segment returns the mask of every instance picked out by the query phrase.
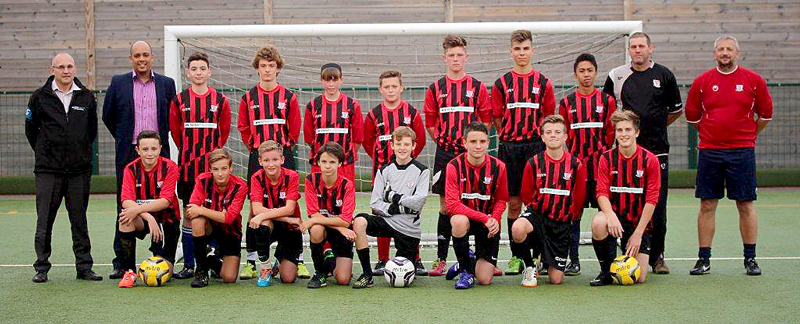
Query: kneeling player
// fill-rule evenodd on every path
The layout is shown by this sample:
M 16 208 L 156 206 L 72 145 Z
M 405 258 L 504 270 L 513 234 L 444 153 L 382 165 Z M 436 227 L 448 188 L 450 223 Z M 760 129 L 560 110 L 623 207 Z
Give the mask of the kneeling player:
M 326 274 L 333 270 L 334 278 L 339 285 L 349 285 L 352 275 L 353 242 L 357 236 L 350 228 L 355 206 L 355 191 L 353 182 L 338 172 L 345 158 L 345 154 L 341 146 L 334 142 L 328 142 L 320 147 L 317 153 L 316 162 L 321 172 L 309 174 L 305 181 L 305 191 L 308 219 L 299 226 L 301 231 L 308 230 L 310 238 L 310 247 L 315 269 L 315 273 L 308 284 L 308 288 L 318 288 L 327 286 Z M 323 244 L 326 240 L 330 244 L 336 258 L 334 269 L 325 269 L 323 258 Z
M 394 161 L 378 170 L 375 175 L 370 203 L 373 214 L 358 214 L 353 222 L 353 228 L 357 236 L 355 243 L 356 249 L 362 268 L 362 274 L 354 284 L 353 289 L 371 287 L 373 283 L 367 236 L 394 238 L 398 256 L 402 256 L 409 260 L 414 260 L 421 237 L 420 214 L 427 198 L 430 178 L 430 173 L 427 167 L 412 158 L 412 153 L 416 148 L 416 134 L 410 127 L 400 126 L 393 131 L 390 146 L 395 155 Z
M 279 242 L 275 254 L 276 259 L 280 261 L 280 280 L 285 283 L 291 283 L 295 281 L 299 256 L 302 250 L 302 233 L 299 229 L 300 221 L 300 212 L 297 202 L 300 198 L 299 189 L 299 176 L 295 171 L 282 167 L 284 162 L 283 147 L 273 140 L 268 140 L 261 143 L 258 148 L 259 162 L 262 168 L 251 177 L 250 198 L 253 217 L 249 221 L 248 225 L 253 231 L 255 247 L 260 261 L 260 273 L 257 285 L 261 287 L 266 287 L 270 285 L 273 274 L 269 256 L 270 244 L 274 241 Z
M 543 263 L 548 265 L 548 275 L 552 284 L 560 284 L 564 274 L 570 242 L 571 223 L 581 217 L 584 201 L 586 170 L 579 159 L 563 149 L 567 137 L 564 119 L 558 115 L 551 115 L 544 118 L 540 127 L 541 137 L 546 146 L 546 150 L 529 159 L 525 167 L 522 178 L 521 199 L 529 207 L 527 212 L 513 223 L 511 246 L 523 260 L 526 267 L 523 273 L 522 287 L 537 287 L 537 274 L 529 247 L 533 246 L 534 254 L 542 254 Z M 524 244 L 528 239 L 530 245 Z
M 640 265 L 641 275 L 636 282 L 643 283 L 646 279 L 650 250 L 650 235 L 652 215 L 659 198 L 660 182 L 660 168 L 657 156 L 638 145 L 636 139 L 639 134 L 639 118 L 635 112 L 618 110 L 611 115 L 611 122 L 614 128 L 617 147 L 603 153 L 598 164 L 597 173 L 597 200 L 601 210 L 592 220 L 592 237 L 594 249 L 601 267 L 601 271 L 597 278 L 590 282 L 591 286 L 602 286 L 613 282 L 609 272 L 616 253 L 616 239 L 620 238 L 626 254 L 637 259 Z
M 461 273 L 455 285 L 456 289 L 465 289 L 475 287 L 475 276 L 480 285 L 489 285 L 493 279 L 499 246 L 500 220 L 505 210 L 508 199 L 507 176 L 505 163 L 486 153 L 489 146 L 488 128 L 480 122 L 473 122 L 465 126 L 463 144 L 467 152 L 459 155 L 447 164 L 445 191 L 445 199 L 447 210 L 451 213 L 450 222 L 452 227 L 453 247 L 460 265 Z M 474 234 L 476 263 L 470 258 L 468 236 Z
M 210 172 L 205 172 L 198 176 L 186 212 L 187 217 L 191 220 L 196 266 L 195 277 L 191 284 L 192 287 L 203 287 L 208 285 L 208 270 L 211 269 L 218 273 L 224 282 L 231 283 L 236 281 L 241 254 L 241 240 L 242 236 L 241 217 L 241 210 L 248 192 L 247 185 L 245 181 L 232 173 L 232 161 L 228 152 L 224 149 L 216 149 L 209 154 Z M 208 256 L 206 251 L 208 244 L 212 240 L 217 240 L 217 253 L 221 256 L 222 260 L 215 256 Z
M 143 239 L 148 233 L 152 236 L 150 250 L 153 254 L 165 258 L 170 264 L 174 264 L 179 232 L 180 213 L 175 191 L 179 173 L 178 167 L 172 160 L 160 156 L 162 145 L 158 133 L 151 131 L 142 131 L 137 137 L 135 148 L 140 157 L 128 164 L 124 170 L 121 197 L 123 211 L 119 215 L 120 246 L 122 253 L 121 258 L 123 269 L 127 270 L 118 286 L 123 289 L 133 287 L 137 278 L 135 271 L 135 238 Z

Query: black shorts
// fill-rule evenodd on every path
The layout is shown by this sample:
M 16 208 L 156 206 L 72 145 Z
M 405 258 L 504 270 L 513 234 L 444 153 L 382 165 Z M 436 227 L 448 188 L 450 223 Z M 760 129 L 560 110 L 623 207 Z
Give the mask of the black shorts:
M 211 239 L 217 241 L 217 254 L 223 257 L 228 256 L 235 256 L 241 258 L 241 238 L 235 235 L 229 235 L 224 232 L 221 227 L 217 225 L 213 225 L 212 221 L 212 227 L 211 232 L 209 235 Z
M 254 149 L 250 151 L 248 166 L 247 176 L 246 180 L 249 186 L 250 179 L 256 172 L 262 168 L 259 162 L 258 149 Z M 294 155 L 294 146 L 290 148 L 284 147 L 283 151 L 284 159 L 283 167 L 288 168 L 286 169 L 296 170 L 296 167 Z
M 195 184 L 194 180 L 188 181 L 179 180 L 177 184 L 177 191 L 178 199 L 180 199 L 183 207 L 186 207 L 189 203 Z
M 461 153 L 457 153 L 448 151 L 437 145 L 435 153 L 435 157 L 433 175 L 433 181 L 432 192 L 441 196 L 445 195 L 444 194 L 445 185 L 446 179 L 446 171 L 448 163 L 453 159 Z
M 529 209 L 523 216 L 532 224 L 533 230 L 528 237 L 535 251 L 542 254 L 541 261 L 546 264 L 553 267 L 563 272 L 566 266 L 568 253 L 571 240 L 572 223 L 555 221 L 533 212 Z
M 173 221 L 170 223 L 165 223 L 159 222 L 163 236 L 162 241 L 157 243 L 150 240 L 150 250 L 154 256 L 160 256 L 174 264 L 178 241 L 181 235 L 180 226 L 178 221 Z M 150 232 L 150 230 L 148 222 L 144 221 L 144 227 L 142 230 L 134 232 L 135 237 L 141 240 L 144 240 Z
M 528 160 L 537 154 L 543 151 L 546 147 L 542 141 L 539 139 L 529 142 L 508 142 L 500 141 L 498 145 L 498 150 L 497 157 L 506 164 L 508 179 L 508 190 L 509 196 L 519 196 L 522 180 L 522 175 Z
M 414 260 L 416 256 L 416 250 L 420 242 L 420 239 L 408 236 L 396 230 L 389 225 L 383 217 L 364 213 L 361 213 L 355 216 L 365 218 L 367 222 L 366 234 L 370 236 L 375 237 L 390 237 L 394 239 L 395 247 L 397 251 L 396 255 L 410 260 Z
M 467 236 L 473 235 L 475 242 L 475 259 L 482 259 L 496 266 L 499 248 L 500 232 L 499 232 L 490 238 L 488 237 L 489 231 L 483 223 L 470 219 L 470 228 L 466 235 Z
M 590 207 L 599 209 L 599 205 L 597 201 L 596 194 L 596 188 L 597 184 L 596 180 L 587 180 L 586 183 L 586 191 L 585 189 L 586 197 L 584 207 Z
M 279 221 L 273 221 L 273 228 L 271 234 L 271 239 L 278 243 L 274 254 L 277 260 L 287 260 L 297 264 L 303 248 L 303 243 L 302 234 L 297 227 L 287 223 Z
M 326 236 L 325 240 L 330 244 L 333 251 L 336 257 L 348 258 L 352 259 L 354 255 L 353 249 L 354 243 L 348 240 L 338 230 L 325 226 Z
M 623 232 L 620 243 L 621 243 L 621 249 L 624 253 L 626 249 L 628 240 L 631 236 L 635 230 L 637 225 L 630 222 L 624 219 L 619 219 L 623 229 Z M 640 246 L 639 253 L 650 255 L 651 247 L 651 234 L 649 233 L 649 229 L 646 229 L 642 236 L 641 244 Z
M 754 148 L 739 148 L 735 149 L 704 149 L 699 151 L 696 182 L 696 197 L 702 199 L 723 199 L 726 189 L 728 199 L 739 201 L 755 201 L 757 197 L 756 192 L 757 183 L 756 178 L 756 169 Z

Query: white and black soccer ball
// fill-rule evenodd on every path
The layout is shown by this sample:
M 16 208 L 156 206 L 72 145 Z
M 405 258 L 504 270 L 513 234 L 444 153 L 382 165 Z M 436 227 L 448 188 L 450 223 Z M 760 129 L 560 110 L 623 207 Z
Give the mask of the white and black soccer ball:
M 413 262 L 403 257 L 395 257 L 387 262 L 384 272 L 384 276 L 390 286 L 395 287 L 407 287 L 412 283 L 415 277 L 415 266 Z

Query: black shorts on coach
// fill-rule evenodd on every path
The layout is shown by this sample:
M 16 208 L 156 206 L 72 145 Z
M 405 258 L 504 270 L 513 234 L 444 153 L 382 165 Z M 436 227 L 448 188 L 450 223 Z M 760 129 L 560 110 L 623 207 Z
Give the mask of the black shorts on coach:
M 756 169 L 754 148 L 738 148 L 734 149 L 704 149 L 699 151 L 695 194 L 698 199 L 720 199 L 724 197 L 726 189 L 728 199 L 738 201 L 755 201 L 757 197 L 756 192 L 757 185 L 756 176 Z
M 363 217 L 367 222 L 367 226 L 366 231 L 367 235 L 374 237 L 390 237 L 394 239 L 395 247 L 397 251 L 395 255 L 403 257 L 409 260 L 414 260 L 416 256 L 416 249 L 420 242 L 420 239 L 408 236 L 396 230 L 389 225 L 383 217 L 364 213 L 360 213 L 355 217 Z

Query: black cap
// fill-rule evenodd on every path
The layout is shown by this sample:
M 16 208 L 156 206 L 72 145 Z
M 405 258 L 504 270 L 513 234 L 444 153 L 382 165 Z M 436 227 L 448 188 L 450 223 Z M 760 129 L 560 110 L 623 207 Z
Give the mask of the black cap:
M 336 63 L 327 63 L 323 65 L 322 65 L 320 73 L 329 68 L 333 68 L 337 69 L 340 73 L 340 74 L 342 73 L 342 69 L 340 65 Z

